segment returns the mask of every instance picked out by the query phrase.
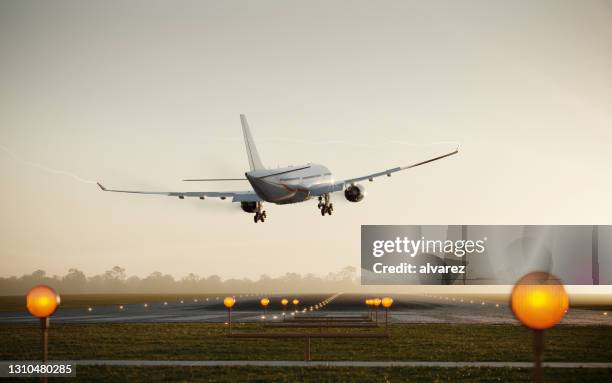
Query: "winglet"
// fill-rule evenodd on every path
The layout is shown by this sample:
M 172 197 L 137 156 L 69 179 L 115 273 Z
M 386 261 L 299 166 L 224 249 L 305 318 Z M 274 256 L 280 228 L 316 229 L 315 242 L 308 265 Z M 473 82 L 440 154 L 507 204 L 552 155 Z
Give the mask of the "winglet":
M 100 183 L 98 181 L 97 184 L 100 188 L 101 190 L 106 191 L 108 190 Z

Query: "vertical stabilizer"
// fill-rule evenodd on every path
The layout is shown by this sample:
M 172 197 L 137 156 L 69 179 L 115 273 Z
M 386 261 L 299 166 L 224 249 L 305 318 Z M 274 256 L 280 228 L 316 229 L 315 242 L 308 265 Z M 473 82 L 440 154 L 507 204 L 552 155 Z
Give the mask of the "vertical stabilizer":
M 240 115 L 245 144 L 250 167 L 251 170 L 265 169 L 260 159 L 253 139 L 245 115 L 242 114 Z

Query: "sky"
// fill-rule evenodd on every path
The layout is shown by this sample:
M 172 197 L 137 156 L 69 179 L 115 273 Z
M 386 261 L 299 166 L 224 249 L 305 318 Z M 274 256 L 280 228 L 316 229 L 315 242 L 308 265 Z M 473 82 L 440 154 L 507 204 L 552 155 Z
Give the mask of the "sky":
M 326 274 L 360 262 L 360 224 L 610 224 L 612 215 L 610 166 L 612 155 L 612 1 L 347 1 L 55 1 L 3 0 L 0 11 L 0 276 L 19 275 L 41 269 L 60 276 L 75 266 L 90 276 L 120 265 L 139 277 L 158 270 L 179 277 L 191 273 L 235 278 L 283 275 L 287 272 Z M 241 177 L 248 166 L 239 120 L 241 112 L 247 115 L 263 163 L 271 167 L 313 162 L 327 165 L 340 180 L 418 161 L 461 145 L 457 156 L 367 184 L 367 199 L 355 205 L 344 201 L 341 193 L 333 195 L 334 216 L 321 217 L 315 201 L 289 206 L 266 205 L 268 220 L 260 225 L 231 202 L 103 193 L 91 182 L 100 181 L 110 187 L 166 191 L 249 190 L 247 182 L 184 184 L 182 178 Z

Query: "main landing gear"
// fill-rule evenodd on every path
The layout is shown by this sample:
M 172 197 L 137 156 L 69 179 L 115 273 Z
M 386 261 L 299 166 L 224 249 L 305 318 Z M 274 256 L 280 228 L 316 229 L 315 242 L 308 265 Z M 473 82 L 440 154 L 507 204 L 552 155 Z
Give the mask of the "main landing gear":
M 263 202 L 257 202 L 257 209 L 254 216 L 254 222 L 257 223 L 259 222 L 257 221 L 265 222 L 266 216 L 267 218 L 266 211 L 262 211 L 263 204 L 261 203 Z
M 333 209 L 333 205 L 334 204 L 330 203 L 330 198 L 329 193 L 327 193 L 322 196 L 318 197 L 319 201 L 318 206 L 321 212 L 321 215 L 324 216 L 327 214 L 332 215 Z

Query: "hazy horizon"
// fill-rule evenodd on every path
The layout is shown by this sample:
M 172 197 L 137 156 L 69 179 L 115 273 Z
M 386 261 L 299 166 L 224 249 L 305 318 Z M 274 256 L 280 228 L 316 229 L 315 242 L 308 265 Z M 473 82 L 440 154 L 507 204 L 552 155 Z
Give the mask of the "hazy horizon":
M 180 277 L 191 272 L 228 278 L 256 278 L 263 274 L 276 276 L 291 272 L 324 275 L 349 265 L 360 268 L 360 224 L 610 224 L 612 181 L 608 176 L 612 155 L 612 1 L 390 1 L 386 2 L 202 1 L 19 1 L 0 2 L 0 169 L 3 182 L 0 192 L 0 276 L 21 275 L 43 268 L 50 274 L 63 274 L 72 266 L 92 276 L 118 264 L 141 277 L 157 270 Z M 266 205 L 269 220 L 259 225 L 232 202 L 102 193 L 92 181 L 114 187 L 156 190 L 250 190 L 248 183 L 182 183 L 182 178 L 241 177 L 248 165 L 238 119 L 241 112 L 247 116 L 263 162 L 269 166 L 315 162 L 327 165 L 339 180 L 417 161 L 461 143 L 460 155 L 367 184 L 366 200 L 350 205 L 339 192 L 333 195 L 334 216 L 321 217 L 314 201 L 292 206 Z

